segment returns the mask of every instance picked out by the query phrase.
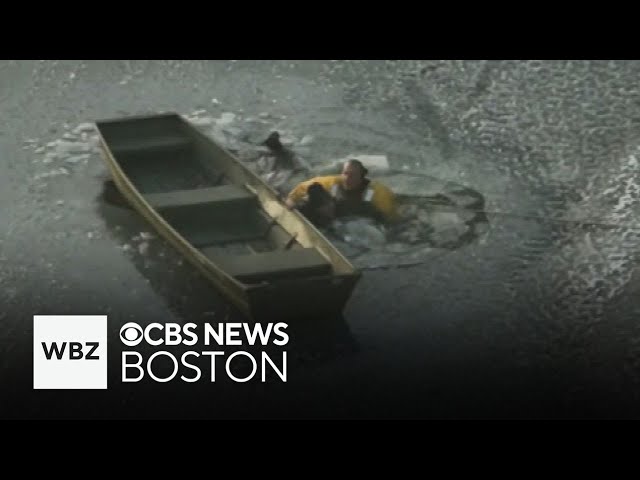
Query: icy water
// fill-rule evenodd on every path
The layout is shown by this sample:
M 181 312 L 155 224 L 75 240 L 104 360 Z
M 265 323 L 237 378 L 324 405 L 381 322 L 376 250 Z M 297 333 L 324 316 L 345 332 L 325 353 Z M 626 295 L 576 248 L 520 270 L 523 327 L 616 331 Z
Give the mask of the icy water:
M 132 212 L 104 202 L 101 192 L 108 173 L 96 149 L 90 122 L 122 115 L 171 111 L 181 113 L 259 170 L 258 158 L 248 149 L 278 129 L 292 149 L 315 170 L 353 154 L 386 155 L 392 172 L 373 173 L 400 193 L 432 195 L 455 184 L 481 195 L 483 217 L 469 226 L 478 208 L 446 209 L 426 206 L 416 225 L 436 226 L 430 242 L 408 246 L 402 242 L 366 250 L 338 243 L 366 273 L 346 309 L 340 333 L 318 344 L 301 338 L 291 367 L 299 373 L 296 393 L 274 407 L 260 391 L 248 401 L 246 410 L 228 410 L 230 416 L 266 412 L 292 416 L 479 417 L 637 416 L 639 349 L 636 258 L 640 250 L 637 171 L 640 110 L 640 93 L 636 84 L 640 63 L 619 61 L 306 61 L 302 62 L 66 61 L 0 62 L 0 106 L 5 121 L 0 129 L 2 177 L 0 219 L 5 227 L 0 246 L 2 384 L 7 393 L 3 417 L 65 415 L 53 395 L 46 411 L 30 390 L 31 316 L 38 313 L 108 313 L 115 338 L 122 322 L 135 320 L 208 321 L 226 313 L 225 302 Z M 191 411 L 196 416 L 226 416 L 205 406 Z M 144 413 L 143 400 L 134 397 L 132 404 Z

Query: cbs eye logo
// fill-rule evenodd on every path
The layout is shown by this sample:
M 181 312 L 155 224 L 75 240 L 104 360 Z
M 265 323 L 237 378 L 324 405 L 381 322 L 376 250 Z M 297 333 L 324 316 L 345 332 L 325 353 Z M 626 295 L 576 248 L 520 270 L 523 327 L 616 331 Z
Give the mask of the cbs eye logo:
M 133 322 L 129 322 L 122 326 L 120 330 L 120 337 L 122 342 L 126 345 L 130 347 L 136 346 L 141 343 L 144 333 L 140 326 Z

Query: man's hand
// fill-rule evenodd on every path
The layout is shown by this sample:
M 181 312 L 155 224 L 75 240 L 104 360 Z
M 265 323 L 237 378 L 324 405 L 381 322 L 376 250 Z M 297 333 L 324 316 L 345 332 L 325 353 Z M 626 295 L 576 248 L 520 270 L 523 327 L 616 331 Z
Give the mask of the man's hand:
M 294 207 L 295 209 L 295 203 L 292 199 L 288 198 L 286 198 L 284 204 L 285 202 L 285 206 L 290 210 L 292 210 Z

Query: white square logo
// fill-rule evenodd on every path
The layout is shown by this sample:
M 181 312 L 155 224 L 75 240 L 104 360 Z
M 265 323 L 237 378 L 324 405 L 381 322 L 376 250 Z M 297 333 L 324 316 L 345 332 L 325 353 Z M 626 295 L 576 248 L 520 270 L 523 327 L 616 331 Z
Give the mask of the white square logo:
M 107 389 L 107 316 L 93 315 L 35 315 L 34 320 L 34 389 Z

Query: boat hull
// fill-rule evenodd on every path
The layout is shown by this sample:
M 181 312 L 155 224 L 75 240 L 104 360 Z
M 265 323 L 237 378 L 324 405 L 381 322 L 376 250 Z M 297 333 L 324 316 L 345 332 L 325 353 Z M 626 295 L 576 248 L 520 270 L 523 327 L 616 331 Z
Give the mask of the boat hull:
M 283 204 L 276 192 L 232 155 L 176 114 L 162 116 L 136 117 L 97 122 L 102 154 L 116 186 L 129 204 L 167 241 L 188 261 L 236 308 L 249 320 L 260 322 L 297 321 L 328 318 L 341 315 L 360 277 L 360 273 L 315 227 L 296 211 L 290 211 Z M 298 257 L 316 255 L 308 263 L 326 263 L 330 271 L 308 268 L 306 274 L 286 275 L 284 263 L 281 273 L 277 265 L 260 277 L 234 275 L 225 265 L 237 266 L 240 262 L 228 262 L 233 256 L 225 255 L 221 247 L 213 245 L 220 253 L 210 255 L 211 246 L 194 244 L 195 234 L 185 229 L 180 222 L 178 196 L 169 197 L 175 204 L 173 209 L 160 210 L 156 192 L 145 191 L 140 181 L 128 174 L 126 163 L 130 157 L 118 154 L 118 149 L 122 150 L 120 137 L 112 132 L 125 127 L 147 127 L 145 122 L 162 121 L 168 120 L 175 123 L 177 134 L 182 135 L 194 148 L 203 165 L 204 174 L 217 169 L 234 185 L 238 185 L 254 197 L 260 213 L 268 222 L 272 251 L 242 258 L 244 266 L 255 263 L 258 269 L 261 257 L 298 258 L 293 264 L 300 270 L 304 267 Z M 144 132 L 144 139 L 166 138 L 166 131 L 157 133 L 151 128 L 138 128 Z M 180 175 L 181 167 L 177 162 L 169 174 Z M 193 189 L 185 192 L 197 192 L 206 201 L 206 191 Z M 218 207 L 217 211 L 232 211 L 232 207 Z M 144 170 L 137 167 L 136 174 L 144 176 Z M 218 234 L 226 232 L 221 222 Z M 202 230 L 211 229 L 211 225 L 202 224 Z

